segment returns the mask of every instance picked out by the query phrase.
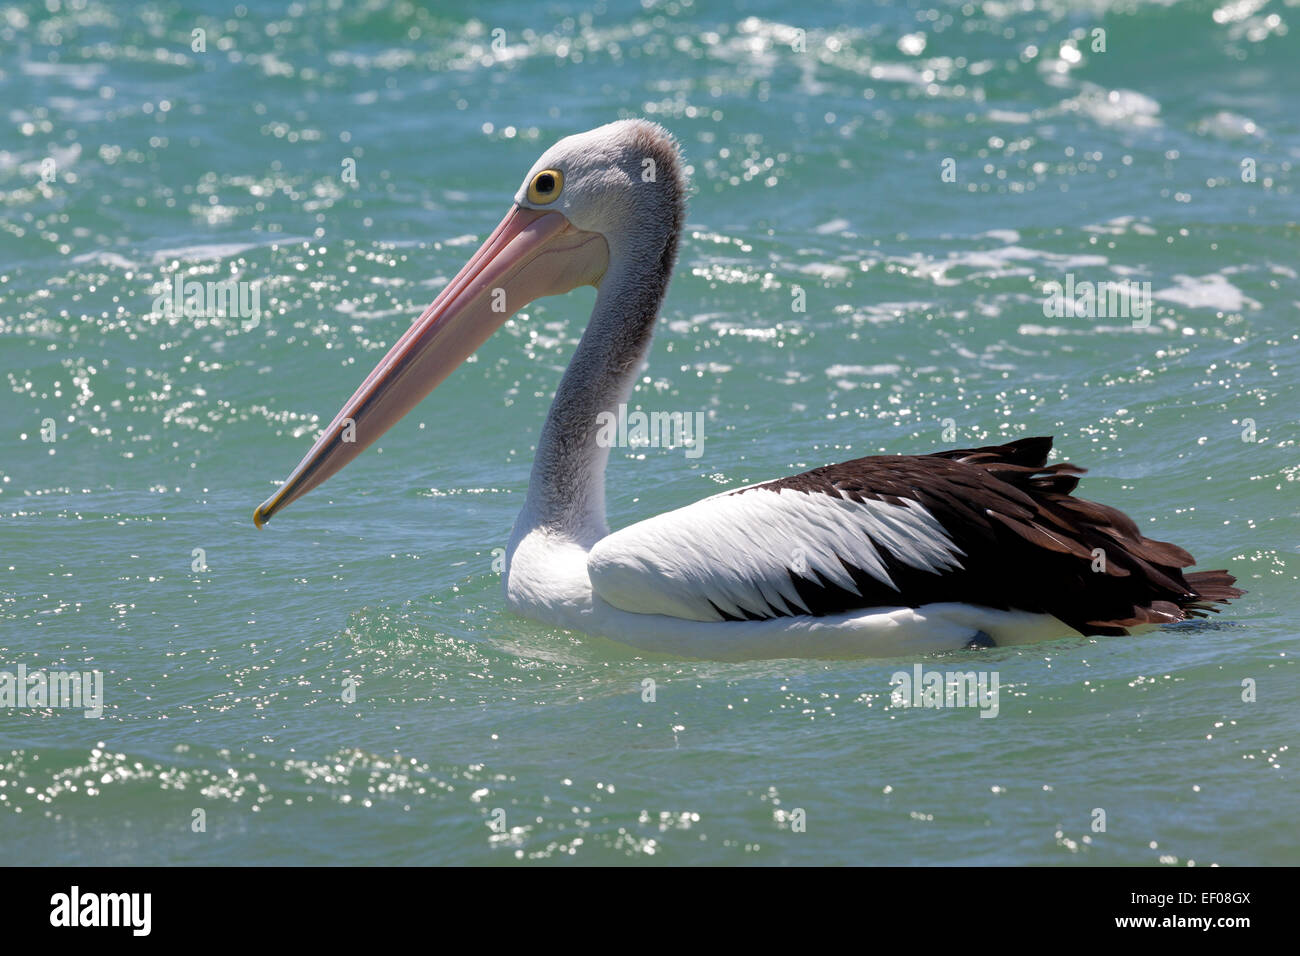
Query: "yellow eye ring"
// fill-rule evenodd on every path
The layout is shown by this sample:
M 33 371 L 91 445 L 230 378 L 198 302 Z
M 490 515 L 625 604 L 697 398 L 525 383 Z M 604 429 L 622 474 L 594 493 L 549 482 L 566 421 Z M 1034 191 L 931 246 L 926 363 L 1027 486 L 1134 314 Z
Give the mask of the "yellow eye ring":
M 563 188 L 564 180 L 563 174 L 557 169 L 547 169 L 536 174 L 529 184 L 526 195 L 529 202 L 540 205 L 548 204 L 554 201 L 560 194 Z

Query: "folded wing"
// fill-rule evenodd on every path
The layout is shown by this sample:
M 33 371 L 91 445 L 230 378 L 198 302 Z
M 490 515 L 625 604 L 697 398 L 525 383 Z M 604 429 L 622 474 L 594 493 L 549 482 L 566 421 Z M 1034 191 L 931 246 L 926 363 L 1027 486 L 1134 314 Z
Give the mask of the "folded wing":
M 1082 633 L 1115 634 L 1137 625 L 1181 620 L 1241 594 L 1226 571 L 1181 574 L 1194 560 L 1179 547 L 1143 537 L 1123 512 L 1072 496 L 1082 469 L 1066 463 L 1046 466 L 1051 438 L 1031 438 L 999 446 L 915 456 L 865 457 L 721 494 L 628 527 L 601 540 L 589 554 L 588 570 L 596 595 L 622 610 L 704 621 L 764 619 L 951 602 L 1053 614 Z

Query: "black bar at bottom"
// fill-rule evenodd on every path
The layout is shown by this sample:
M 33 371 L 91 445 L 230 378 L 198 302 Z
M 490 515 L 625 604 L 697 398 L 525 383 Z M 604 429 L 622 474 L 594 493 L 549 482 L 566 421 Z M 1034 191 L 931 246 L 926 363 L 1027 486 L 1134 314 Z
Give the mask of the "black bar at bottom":
M 9 943 L 35 935 L 139 939 L 191 940 L 228 929 L 260 944 L 282 941 L 300 945 L 316 931 L 327 933 L 330 947 L 372 941 L 385 925 L 441 934 L 443 927 L 469 932 L 480 919 L 492 927 L 504 919 L 525 933 L 530 915 L 547 916 L 532 929 L 559 942 L 569 933 L 587 939 L 604 924 L 617 933 L 651 934 L 684 920 L 704 920 L 734 941 L 752 933 L 763 937 L 778 924 L 790 932 L 849 930 L 867 940 L 916 929 L 925 940 L 955 932 L 972 940 L 987 932 L 1042 931 L 1074 938 L 1184 939 L 1193 934 L 1227 943 L 1260 929 L 1284 932 L 1291 920 L 1286 908 L 1295 872 L 1284 869 L 1104 869 L 1084 867 L 1015 869 L 777 869 L 625 868 L 610 871 L 570 867 L 540 873 L 532 867 L 448 870 L 332 868 L 172 868 L 168 869 L 10 868 L 0 870 L 0 913 Z

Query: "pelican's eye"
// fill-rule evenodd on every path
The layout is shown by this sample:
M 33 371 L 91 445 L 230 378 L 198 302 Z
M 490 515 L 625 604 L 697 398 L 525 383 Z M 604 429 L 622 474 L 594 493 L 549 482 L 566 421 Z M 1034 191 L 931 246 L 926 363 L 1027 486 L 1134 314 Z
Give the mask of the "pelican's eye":
M 558 169 L 547 169 L 536 174 L 530 182 L 527 192 L 527 198 L 530 202 L 541 205 L 547 204 L 555 200 L 563 189 L 563 175 Z

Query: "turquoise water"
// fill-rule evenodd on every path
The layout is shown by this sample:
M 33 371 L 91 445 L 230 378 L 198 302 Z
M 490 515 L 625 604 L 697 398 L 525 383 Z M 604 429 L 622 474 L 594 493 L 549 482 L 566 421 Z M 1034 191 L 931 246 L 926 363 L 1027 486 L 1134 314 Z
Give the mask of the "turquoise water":
M 1222 865 L 1300 863 L 1294 754 L 1300 706 L 1295 667 L 1300 553 L 1298 198 L 1300 9 L 1279 2 L 816 5 L 694 3 L 441 5 L 317 2 L 236 6 L 51 0 L 0 5 L 0 419 L 0 668 L 102 670 L 103 716 L 45 707 L 0 710 L 0 840 L 9 859 L 51 863 L 918 863 Z M 530 306 L 377 447 L 258 533 L 250 517 L 376 361 L 499 220 L 532 160 L 555 139 L 630 114 L 657 119 L 680 137 L 696 184 L 679 266 L 635 401 L 646 408 L 707 412 L 704 455 L 663 448 L 616 449 L 608 483 L 613 528 L 727 488 L 855 456 L 1054 434 L 1062 454 L 1090 468 L 1081 493 L 1124 508 L 1148 535 L 1184 545 L 1204 568 L 1230 567 L 1250 593 L 1216 619 L 1131 638 L 1078 639 L 917 660 L 722 664 L 643 656 L 610 641 L 554 631 L 506 613 L 493 563 L 523 500 L 535 435 L 594 298 L 590 289 Z M 909 708 L 890 700 L 892 673 L 913 664 L 999 673 L 1000 714 Z M 1081 280 L 1150 282 L 1155 313 L 1146 329 L 1124 319 L 1045 316 L 1043 284 Z M 153 300 L 173 277 L 259 282 L 262 319 L 155 314 Z

